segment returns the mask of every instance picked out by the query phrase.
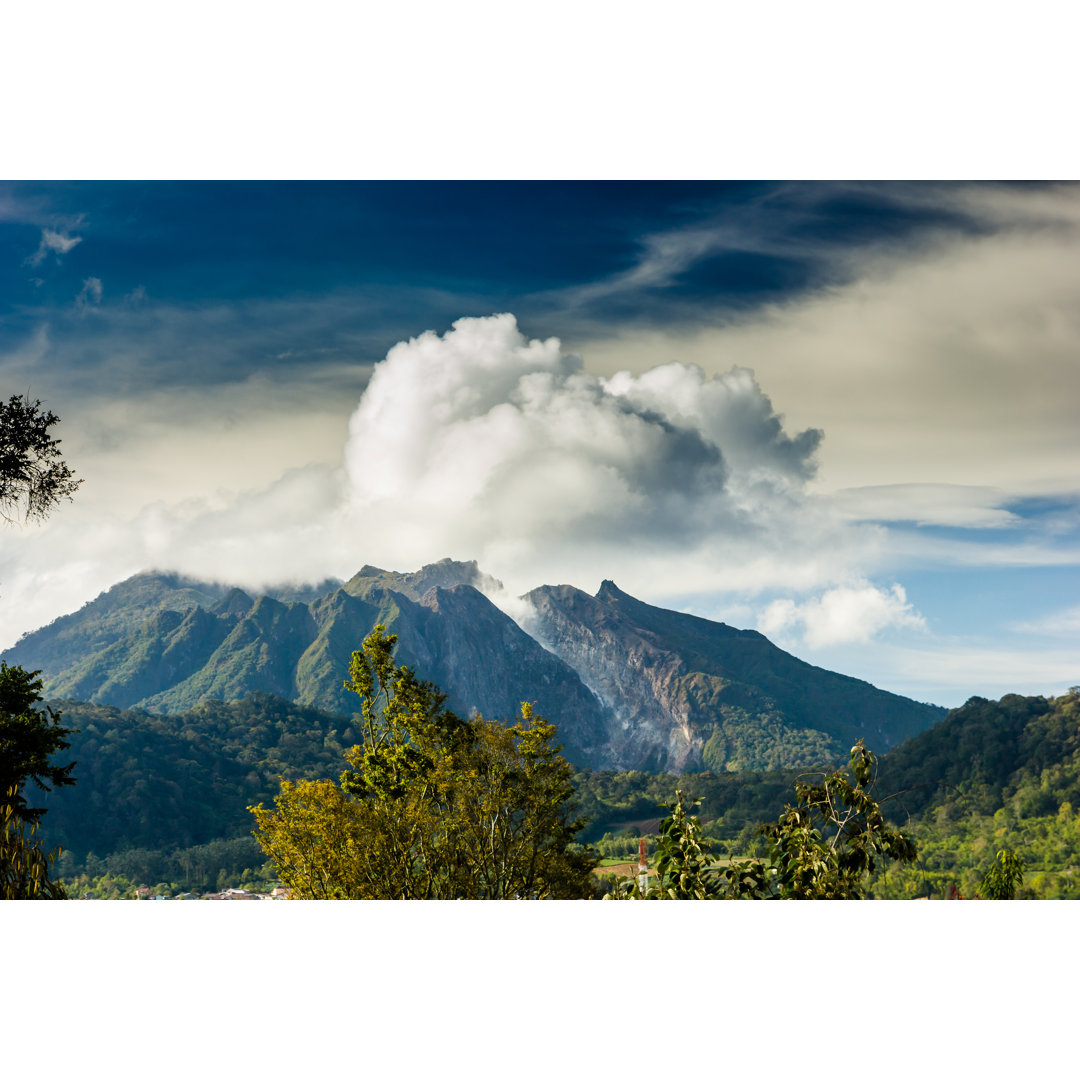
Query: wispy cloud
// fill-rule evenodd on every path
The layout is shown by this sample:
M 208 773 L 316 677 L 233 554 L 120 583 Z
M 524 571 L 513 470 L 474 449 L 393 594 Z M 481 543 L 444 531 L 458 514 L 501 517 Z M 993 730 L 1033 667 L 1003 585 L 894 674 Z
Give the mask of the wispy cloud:
M 1023 524 L 1020 517 L 1005 507 L 1010 497 L 1000 489 L 982 486 L 936 483 L 878 485 L 844 489 L 826 497 L 829 503 L 842 518 L 855 521 L 911 522 L 921 526 L 931 525 L 972 529 L 1006 529 Z
M 1048 614 L 1033 620 L 1027 620 L 1014 623 L 1012 628 L 1019 633 L 1041 635 L 1080 635 L 1080 605 Z M 1080 660 L 1078 660 L 1077 678 L 1080 679 Z
M 728 203 L 702 200 L 691 223 L 642 233 L 636 240 L 637 257 L 631 266 L 599 279 L 546 293 L 542 298 L 564 311 L 564 318 L 583 314 L 591 307 L 616 297 L 638 302 L 638 319 L 657 324 L 710 325 L 729 322 L 748 306 L 739 289 L 705 290 L 691 299 L 681 288 L 700 265 L 725 256 L 752 256 L 798 270 L 806 292 L 845 284 L 862 273 L 866 259 L 909 258 L 914 251 L 929 252 L 958 237 L 980 231 L 980 222 L 958 192 L 932 185 L 882 185 L 836 182 L 819 184 L 786 184 L 770 186 L 762 193 Z M 852 216 L 861 226 L 839 231 L 835 209 L 840 203 L 863 204 Z M 601 333 L 604 317 L 598 314 L 590 336 Z M 646 303 L 647 295 L 662 292 L 662 303 Z M 903 220 L 906 225 L 891 232 L 883 225 Z M 620 308 L 623 322 L 633 309 Z M 1001 203 L 993 203 L 999 215 L 1004 213 Z
M 36 266 L 42 263 L 51 252 L 58 260 L 61 255 L 66 254 L 82 241 L 82 236 L 70 236 L 65 232 L 47 228 L 43 228 L 41 239 L 38 250 L 26 260 L 27 265 Z
M 82 288 L 76 297 L 75 303 L 76 307 L 82 310 L 99 305 L 103 297 L 103 283 L 98 277 L 90 277 L 84 280 Z
M 925 648 L 894 646 L 879 658 L 879 685 L 898 685 L 903 693 L 955 707 L 974 695 L 997 699 L 1008 693 L 1031 695 L 1061 694 L 1080 682 L 1080 667 L 1075 649 L 1057 647 L 1033 649 L 991 640 L 977 641 L 938 638 Z

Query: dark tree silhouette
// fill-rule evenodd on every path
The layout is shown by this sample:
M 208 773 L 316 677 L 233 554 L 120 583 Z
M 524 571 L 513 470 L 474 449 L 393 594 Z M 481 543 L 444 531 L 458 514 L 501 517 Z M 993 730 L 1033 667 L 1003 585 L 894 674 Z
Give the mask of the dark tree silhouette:
M 5 403 L 0 400 L 0 516 L 9 522 L 43 520 L 62 499 L 70 499 L 82 481 L 77 479 L 64 461 L 58 448 L 60 440 L 49 437 L 49 429 L 60 420 L 53 412 L 41 410 L 42 402 L 23 395 L 14 395 Z

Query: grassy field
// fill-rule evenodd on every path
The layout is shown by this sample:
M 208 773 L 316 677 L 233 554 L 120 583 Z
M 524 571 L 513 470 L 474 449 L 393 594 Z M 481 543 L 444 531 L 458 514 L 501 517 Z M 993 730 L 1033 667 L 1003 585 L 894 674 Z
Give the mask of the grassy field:
M 594 873 L 601 875 L 612 874 L 622 877 L 636 877 L 638 873 L 638 864 L 636 860 L 629 861 L 611 858 L 601 860 L 600 864 L 594 869 Z M 655 873 L 649 868 L 650 877 Z
M 603 858 L 593 872 L 599 875 L 614 874 L 621 877 L 636 877 L 638 873 L 638 862 L 615 858 Z M 728 857 L 718 857 L 713 860 L 711 865 L 720 866 L 728 866 L 732 860 Z M 651 866 L 647 869 L 650 877 L 655 876 L 655 870 Z

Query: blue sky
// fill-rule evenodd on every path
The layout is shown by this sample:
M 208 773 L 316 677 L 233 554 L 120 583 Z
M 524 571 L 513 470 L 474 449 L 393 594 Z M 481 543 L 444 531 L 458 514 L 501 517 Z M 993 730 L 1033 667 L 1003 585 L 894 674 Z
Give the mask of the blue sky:
M 7 528 L 0 537 L 0 608 L 8 640 L 74 608 L 129 574 L 152 565 L 249 583 L 350 574 L 367 561 L 404 570 L 440 557 L 475 558 L 508 586 L 499 602 L 523 619 L 512 597 L 540 583 L 568 582 L 593 591 L 606 576 L 641 598 L 760 629 L 797 656 L 924 700 L 955 706 L 973 694 L 1054 693 L 1080 681 L 1080 478 L 1075 404 L 1080 386 L 1080 187 L 1054 184 L 657 182 L 52 183 L 0 182 L 0 373 L 4 395 L 27 392 L 60 414 L 64 450 L 85 485 L 44 527 Z

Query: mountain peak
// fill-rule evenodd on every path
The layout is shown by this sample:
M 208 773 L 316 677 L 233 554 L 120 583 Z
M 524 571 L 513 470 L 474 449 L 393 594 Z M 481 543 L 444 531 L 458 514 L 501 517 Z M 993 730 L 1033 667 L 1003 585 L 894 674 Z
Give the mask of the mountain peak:
M 214 614 L 245 614 L 253 607 L 255 602 L 249 594 L 239 588 L 232 588 L 227 595 L 211 609 Z
M 618 588 L 614 582 L 608 578 L 602 581 L 599 589 L 596 594 L 596 599 L 603 600 L 619 599 L 624 598 L 628 595 Z
M 401 593 L 417 601 L 432 587 L 451 588 L 458 585 L 469 585 L 482 591 L 497 590 L 502 587 L 500 582 L 480 570 L 476 561 L 456 561 L 448 557 L 411 572 L 388 571 L 366 564 L 345 586 L 346 590 L 355 595 L 365 594 L 371 587 L 377 586 Z

